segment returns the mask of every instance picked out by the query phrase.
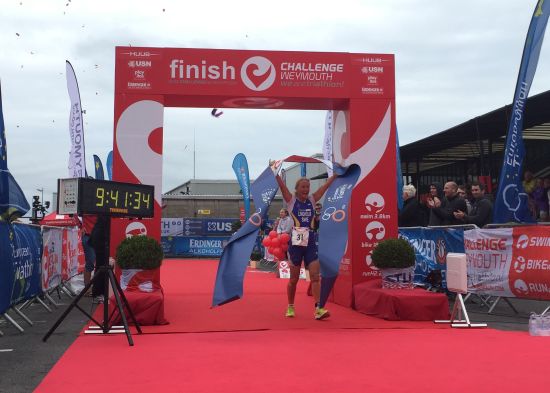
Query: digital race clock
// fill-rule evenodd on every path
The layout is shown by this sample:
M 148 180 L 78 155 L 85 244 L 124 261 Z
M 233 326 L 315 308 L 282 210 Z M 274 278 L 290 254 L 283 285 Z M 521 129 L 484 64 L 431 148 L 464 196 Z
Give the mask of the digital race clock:
M 58 179 L 58 214 L 100 214 L 125 217 L 154 217 L 154 186 L 148 185 L 99 180 L 87 178 Z

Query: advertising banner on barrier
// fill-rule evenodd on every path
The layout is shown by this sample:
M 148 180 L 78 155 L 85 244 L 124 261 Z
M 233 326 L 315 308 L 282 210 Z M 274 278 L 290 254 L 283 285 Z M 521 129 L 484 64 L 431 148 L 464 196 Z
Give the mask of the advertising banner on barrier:
M 418 283 L 426 283 L 426 276 L 433 270 L 441 270 L 442 274 L 442 287 L 446 289 L 446 257 L 449 252 L 464 252 L 464 237 L 462 229 L 412 228 L 399 228 L 399 237 L 406 239 L 414 247 L 416 260 L 415 275 L 414 281 Z
M 550 300 L 550 227 L 528 226 L 530 227 L 515 227 L 513 234 L 512 258 L 508 280 L 511 291 L 515 297 L 522 298 Z
M 62 275 L 63 236 L 63 231 L 61 228 L 43 227 L 42 235 L 43 241 L 42 266 L 42 289 L 45 291 L 55 287 L 61 283 Z
M 204 220 L 204 236 L 231 236 L 232 232 L 232 226 L 231 226 L 233 222 L 237 221 L 237 219 L 232 219 L 228 218 L 228 219 L 221 218 L 219 219 L 208 219 Z
M 27 300 L 41 293 L 40 280 L 41 233 L 39 227 L 24 225 L 13 225 L 13 236 L 10 247 L 12 251 L 11 260 L 12 269 L 11 302 L 12 306 L 22 301 Z
M 184 219 L 182 218 L 161 218 L 161 237 L 168 236 L 181 236 L 184 231 L 183 227 Z
M 12 249 L 10 241 L 11 226 L 7 223 L 0 220 L 0 314 L 2 314 L 10 307 L 11 291 L 11 277 L 13 277 L 11 259 Z
M 202 257 L 206 256 L 211 257 L 217 257 L 221 256 L 223 249 L 229 240 L 229 237 L 179 237 L 162 237 L 161 242 L 166 256 L 198 257 Z
M 550 227 L 527 226 L 501 229 L 478 229 L 465 232 L 465 247 L 468 260 L 468 288 L 469 292 L 500 296 L 546 300 L 550 299 Z
M 83 272 L 85 263 L 80 230 L 75 228 L 64 228 L 63 233 L 62 280 L 65 281 L 70 279 L 79 273 Z
M 204 219 L 184 218 L 161 218 L 161 236 L 230 236 L 232 233 L 232 223 L 239 220 L 238 219 L 228 218 Z

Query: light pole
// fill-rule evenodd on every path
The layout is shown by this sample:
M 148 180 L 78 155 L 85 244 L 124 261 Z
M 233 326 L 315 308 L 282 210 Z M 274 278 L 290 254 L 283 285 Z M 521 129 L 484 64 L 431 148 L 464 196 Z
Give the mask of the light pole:
M 43 205 L 44 201 L 43 193 L 44 191 L 44 189 L 43 187 L 39 189 L 36 189 L 36 191 L 41 192 L 41 202 Z

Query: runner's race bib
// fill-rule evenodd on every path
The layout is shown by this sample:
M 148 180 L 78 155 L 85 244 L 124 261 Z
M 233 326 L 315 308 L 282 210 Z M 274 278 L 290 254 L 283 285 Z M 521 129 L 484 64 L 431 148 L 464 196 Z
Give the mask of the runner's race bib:
M 308 245 L 309 234 L 309 230 L 308 228 L 300 227 L 295 227 L 292 231 L 292 245 L 297 246 L 304 246 L 304 247 Z

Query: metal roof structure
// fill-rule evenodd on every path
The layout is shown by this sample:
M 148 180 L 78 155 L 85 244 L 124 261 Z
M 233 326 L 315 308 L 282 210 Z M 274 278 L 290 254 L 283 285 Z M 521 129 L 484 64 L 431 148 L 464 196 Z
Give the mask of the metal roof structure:
M 490 168 L 492 162 L 493 169 L 495 159 L 501 161 L 505 146 L 505 141 L 512 108 L 511 104 L 472 119 L 439 133 L 400 147 L 402 170 L 404 175 L 413 175 L 429 172 L 434 169 L 463 162 L 467 165 L 475 161 L 479 168 Z M 526 145 L 530 140 L 550 142 L 550 90 L 529 98 L 526 103 L 523 135 Z

